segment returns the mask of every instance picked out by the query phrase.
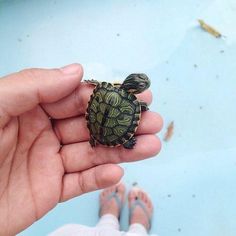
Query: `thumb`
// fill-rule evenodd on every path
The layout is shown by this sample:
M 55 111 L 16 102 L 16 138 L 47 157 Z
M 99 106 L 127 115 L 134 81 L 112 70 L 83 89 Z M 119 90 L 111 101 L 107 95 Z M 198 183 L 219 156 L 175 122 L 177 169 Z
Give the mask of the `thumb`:
M 73 64 L 59 69 L 28 69 L 12 74 L 0 79 L 0 128 L 5 126 L 11 117 L 17 116 L 33 108 L 40 103 L 51 103 L 56 101 L 70 94 L 79 84 L 82 78 L 83 74 L 83 70 L 81 65 L 77 64 Z

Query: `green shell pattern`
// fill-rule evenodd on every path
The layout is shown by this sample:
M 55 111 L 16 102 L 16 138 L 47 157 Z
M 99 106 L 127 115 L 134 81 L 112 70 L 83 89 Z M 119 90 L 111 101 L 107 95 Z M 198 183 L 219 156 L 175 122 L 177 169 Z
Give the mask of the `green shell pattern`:
M 115 87 L 110 83 L 103 82 L 98 84 L 95 88 L 88 104 L 87 112 L 86 116 L 88 128 L 92 137 L 101 144 L 110 146 L 114 146 L 125 143 L 127 141 L 133 136 L 138 126 L 140 119 L 141 112 L 141 108 L 139 103 L 135 95 L 129 93 L 122 89 Z

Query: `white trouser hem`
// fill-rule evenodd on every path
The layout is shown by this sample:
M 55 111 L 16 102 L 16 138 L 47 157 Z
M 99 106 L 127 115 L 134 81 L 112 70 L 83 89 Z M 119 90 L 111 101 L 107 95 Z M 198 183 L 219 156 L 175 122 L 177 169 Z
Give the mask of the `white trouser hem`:
M 108 228 L 116 230 L 119 230 L 120 227 L 118 219 L 113 215 L 111 214 L 106 214 L 102 216 L 99 220 L 98 225 L 97 223 L 96 227 L 103 228 Z
M 148 234 L 148 233 L 146 229 L 143 225 L 138 223 L 133 223 L 135 224 L 131 224 L 129 228 L 128 233 L 132 233 L 142 236 L 147 236 Z

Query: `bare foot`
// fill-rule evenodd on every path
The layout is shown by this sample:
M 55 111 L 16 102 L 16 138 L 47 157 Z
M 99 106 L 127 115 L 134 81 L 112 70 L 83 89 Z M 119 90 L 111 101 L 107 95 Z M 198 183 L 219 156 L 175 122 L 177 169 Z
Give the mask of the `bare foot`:
M 146 210 L 146 212 L 143 210 L 141 206 L 137 205 L 135 207 L 132 213 L 130 220 L 130 225 L 136 223 L 142 224 L 147 230 L 148 231 L 149 231 L 151 226 L 150 224 L 150 220 L 152 216 L 153 212 L 153 206 L 151 201 L 147 194 L 142 190 L 137 188 L 132 188 L 134 189 L 130 191 L 129 196 L 129 207 L 130 209 L 134 205 L 138 198 L 140 202 L 141 201 Z
M 100 216 L 107 214 L 111 214 L 117 217 L 118 218 L 120 214 L 120 210 L 121 210 L 119 205 L 114 197 L 109 200 L 109 196 L 111 196 L 111 194 L 115 192 L 117 193 L 117 197 L 119 198 L 122 205 L 123 205 L 125 198 L 125 188 L 124 184 L 120 183 L 120 184 L 113 186 L 104 190 L 103 191 L 100 195 L 100 204 L 101 208 L 100 212 Z

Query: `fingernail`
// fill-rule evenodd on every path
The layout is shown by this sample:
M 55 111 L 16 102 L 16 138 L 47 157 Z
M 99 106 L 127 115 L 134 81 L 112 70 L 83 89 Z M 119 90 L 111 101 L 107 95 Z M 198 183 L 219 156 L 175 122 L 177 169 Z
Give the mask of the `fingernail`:
M 80 64 L 79 64 L 73 63 L 75 64 L 72 64 L 62 67 L 61 70 L 64 74 L 73 74 L 80 73 L 82 69 Z

